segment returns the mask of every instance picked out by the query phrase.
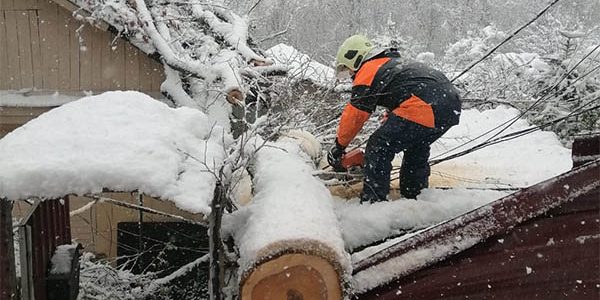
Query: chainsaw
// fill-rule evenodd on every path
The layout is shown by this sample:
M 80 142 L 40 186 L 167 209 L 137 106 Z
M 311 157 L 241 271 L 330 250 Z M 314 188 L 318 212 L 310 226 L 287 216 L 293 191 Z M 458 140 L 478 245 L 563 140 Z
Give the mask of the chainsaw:
M 322 170 L 315 174 L 328 185 L 344 185 L 357 183 L 361 181 L 363 176 L 362 171 L 364 160 L 364 150 L 361 148 L 356 148 L 344 154 L 341 160 L 341 166 L 346 170 L 341 172 L 336 172 L 327 165 Z
M 362 166 L 364 161 L 364 150 L 361 148 L 356 148 L 344 154 L 342 158 L 341 163 L 342 167 L 346 169 L 347 170 L 349 170 L 353 168 L 361 168 L 362 170 Z

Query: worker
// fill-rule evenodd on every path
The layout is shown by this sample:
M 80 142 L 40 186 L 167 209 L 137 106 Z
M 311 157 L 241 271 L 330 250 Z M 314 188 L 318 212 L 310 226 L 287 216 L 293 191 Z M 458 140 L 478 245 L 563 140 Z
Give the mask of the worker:
M 387 120 L 369 137 L 365 152 L 363 188 L 360 203 L 386 201 L 389 192 L 392 161 L 397 153 L 403 152 L 403 159 L 400 171 L 400 193 L 405 198 L 415 199 L 421 190 L 428 187 L 430 145 L 439 138 L 451 127 L 458 124 L 461 111 L 461 101 L 457 90 L 443 73 L 425 65 L 402 58 L 394 48 L 377 48 L 367 37 L 360 35 L 354 35 L 344 41 L 336 54 L 336 71 L 338 78 L 352 77 L 352 94 L 349 102 L 344 108 L 337 132 L 335 144 L 328 153 L 328 162 L 337 171 L 343 170 L 342 159 L 348 146 L 377 107 L 381 106 L 387 109 Z

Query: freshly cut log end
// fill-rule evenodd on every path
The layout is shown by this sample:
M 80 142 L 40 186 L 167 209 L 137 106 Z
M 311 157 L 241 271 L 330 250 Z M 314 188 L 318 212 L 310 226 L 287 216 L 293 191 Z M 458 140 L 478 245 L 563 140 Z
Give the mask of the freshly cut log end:
M 340 283 L 341 281 L 335 268 L 325 259 L 318 256 L 303 254 L 285 254 L 275 259 L 267 261 L 255 267 L 252 272 L 243 284 L 241 294 L 243 300 L 255 300 L 286 299 L 291 300 L 324 299 L 342 299 L 342 289 Z

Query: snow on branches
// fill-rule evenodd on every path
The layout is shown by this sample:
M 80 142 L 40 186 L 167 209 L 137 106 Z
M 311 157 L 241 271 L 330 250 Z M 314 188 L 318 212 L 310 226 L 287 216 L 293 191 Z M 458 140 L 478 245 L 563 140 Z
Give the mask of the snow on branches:
M 227 99 L 231 103 L 236 104 L 244 100 L 244 95 L 258 82 L 251 77 L 259 77 L 263 69 L 252 67 L 270 65 L 270 61 L 252 49 L 248 42 L 248 24 L 246 20 L 219 3 L 212 1 L 199 1 L 141 0 L 128 1 L 122 0 L 77 0 L 76 4 L 91 14 L 87 21 L 103 21 L 111 25 L 118 33 L 147 54 L 157 56 L 165 66 L 167 79 L 161 86 L 161 90 L 170 97 L 177 106 L 189 106 L 208 112 L 217 98 Z

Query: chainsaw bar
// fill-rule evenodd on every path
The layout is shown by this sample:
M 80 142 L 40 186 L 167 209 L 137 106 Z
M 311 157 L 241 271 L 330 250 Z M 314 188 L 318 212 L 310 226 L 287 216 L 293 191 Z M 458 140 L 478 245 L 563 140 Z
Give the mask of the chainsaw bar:
M 350 167 L 347 171 L 343 172 L 339 172 L 324 170 L 315 173 L 312 175 L 316 176 L 327 186 L 352 185 L 361 182 L 363 177 L 362 168 L 358 167 Z

